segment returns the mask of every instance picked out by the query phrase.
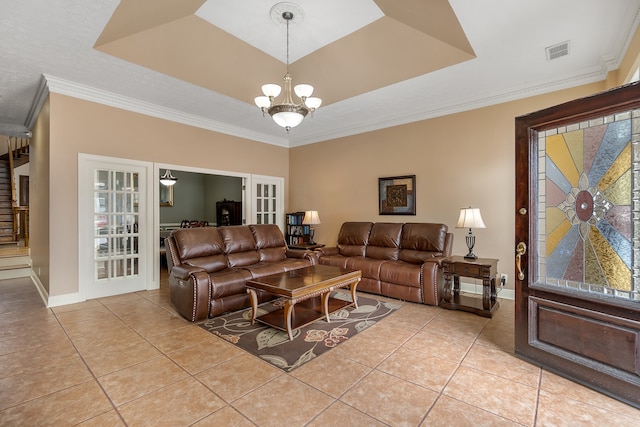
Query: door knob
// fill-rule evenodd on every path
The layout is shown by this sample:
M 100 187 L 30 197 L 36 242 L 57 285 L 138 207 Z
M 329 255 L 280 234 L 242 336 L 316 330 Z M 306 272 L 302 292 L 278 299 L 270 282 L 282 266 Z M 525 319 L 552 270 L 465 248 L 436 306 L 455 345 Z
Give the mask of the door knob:
M 523 242 L 519 242 L 516 248 L 516 264 L 518 271 L 518 279 L 520 280 L 524 280 L 525 276 L 523 271 L 522 270 L 521 262 L 521 258 L 526 252 L 526 244 Z

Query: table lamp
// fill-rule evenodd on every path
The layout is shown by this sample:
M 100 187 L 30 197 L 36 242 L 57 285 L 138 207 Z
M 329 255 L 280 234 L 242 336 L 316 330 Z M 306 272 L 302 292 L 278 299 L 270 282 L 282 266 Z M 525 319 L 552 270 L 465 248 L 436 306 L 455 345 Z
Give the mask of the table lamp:
M 469 228 L 469 232 L 466 237 L 466 242 L 469 252 L 463 258 L 470 259 L 475 259 L 478 257 L 472 252 L 475 245 L 475 237 L 472 232 L 472 228 L 486 228 L 481 216 L 480 210 L 477 208 L 469 208 L 460 208 L 460 215 L 455 228 Z
M 303 225 L 310 225 L 310 239 L 308 243 L 315 246 L 314 236 L 315 230 L 313 225 L 320 224 L 320 219 L 317 211 L 312 210 L 306 211 L 303 220 Z

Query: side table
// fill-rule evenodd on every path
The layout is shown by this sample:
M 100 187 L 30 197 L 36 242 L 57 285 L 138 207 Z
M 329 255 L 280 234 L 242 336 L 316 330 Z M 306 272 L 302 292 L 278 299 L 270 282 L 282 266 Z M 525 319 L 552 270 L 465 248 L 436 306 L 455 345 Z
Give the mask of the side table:
M 455 310 L 461 310 L 474 313 L 486 317 L 492 317 L 494 312 L 498 309 L 499 305 L 496 292 L 497 266 L 498 260 L 485 258 L 469 259 L 459 256 L 452 256 L 442 261 L 443 271 L 445 281 L 444 294 L 440 305 L 444 308 Z M 466 277 L 482 280 L 483 290 L 482 299 L 468 296 L 460 295 L 460 277 Z
M 324 247 L 326 245 L 322 244 L 298 244 L 296 245 L 289 245 L 288 247 L 292 249 L 305 249 L 312 250 Z

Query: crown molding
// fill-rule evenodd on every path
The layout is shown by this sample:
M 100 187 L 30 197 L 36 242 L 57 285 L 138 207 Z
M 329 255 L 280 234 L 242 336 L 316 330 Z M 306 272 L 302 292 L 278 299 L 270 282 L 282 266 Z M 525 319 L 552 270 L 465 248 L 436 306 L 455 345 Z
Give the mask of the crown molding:
M 28 131 L 32 129 L 49 94 L 49 91 L 44 74 L 39 81 L 35 96 L 25 121 L 25 126 Z
M 384 120 L 371 120 L 332 131 L 319 133 L 305 137 L 292 140 L 290 146 L 296 147 L 359 134 L 421 121 L 472 110 L 535 96 L 543 94 L 601 81 L 606 78 L 607 71 L 617 68 L 618 63 L 614 61 L 603 62 L 602 67 L 587 73 L 568 77 L 563 79 L 555 80 L 532 86 L 522 86 L 512 90 L 481 98 L 469 99 L 450 105 L 446 105 L 433 109 L 419 111 L 412 114 L 401 112 Z
M 27 122 L 27 129 L 31 128 L 49 92 L 57 93 L 154 117 L 242 138 L 288 148 L 306 145 L 378 130 L 463 112 L 578 86 L 604 80 L 608 71 L 618 68 L 619 61 L 603 61 L 601 67 L 584 74 L 576 75 L 531 86 L 523 86 L 507 91 L 482 98 L 468 99 L 454 104 L 441 106 L 437 108 L 415 112 L 411 114 L 401 111 L 385 120 L 369 120 L 351 124 L 347 127 L 339 128 L 329 131 L 325 130 L 301 137 L 279 138 L 238 127 L 143 101 L 44 74 Z
M 216 132 L 251 140 L 284 147 L 289 147 L 289 139 L 273 137 L 262 133 L 249 131 L 243 128 L 229 125 L 225 123 L 201 117 L 118 94 L 77 83 L 43 73 L 43 79 L 48 90 L 44 96 L 45 100 L 49 92 L 56 93 L 141 114 Z M 38 112 L 42 105 L 43 100 L 39 105 Z

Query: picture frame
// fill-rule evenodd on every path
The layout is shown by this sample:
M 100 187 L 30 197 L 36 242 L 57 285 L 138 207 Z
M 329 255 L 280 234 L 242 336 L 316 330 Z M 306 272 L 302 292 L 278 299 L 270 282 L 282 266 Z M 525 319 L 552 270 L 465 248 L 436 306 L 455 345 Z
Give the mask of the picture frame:
M 416 175 L 407 175 L 405 176 L 389 177 L 379 178 L 379 215 L 416 215 Z
M 174 201 L 173 186 L 166 186 L 160 183 L 160 190 L 159 194 L 160 198 L 160 206 L 169 207 L 174 206 Z

